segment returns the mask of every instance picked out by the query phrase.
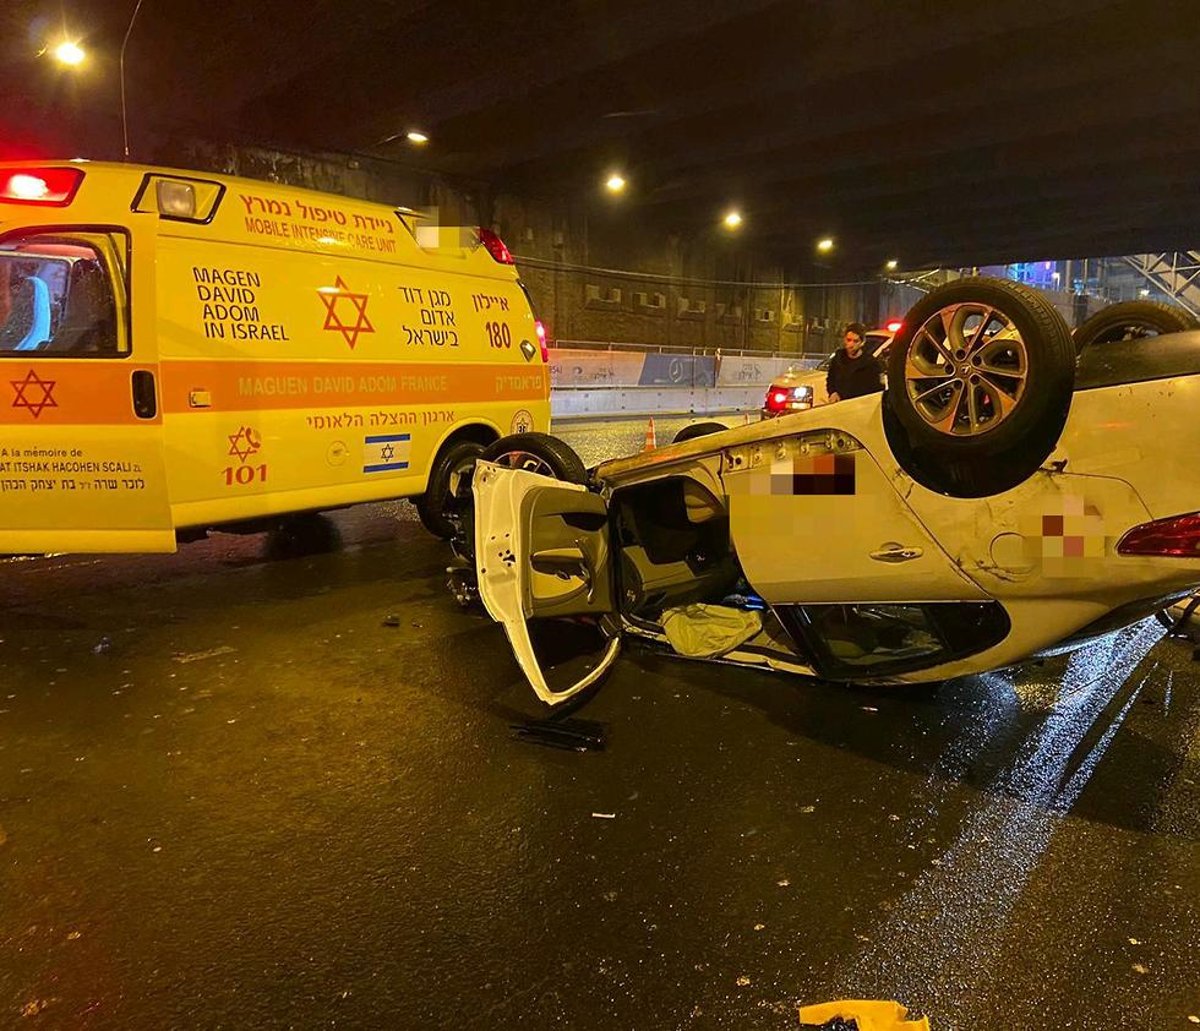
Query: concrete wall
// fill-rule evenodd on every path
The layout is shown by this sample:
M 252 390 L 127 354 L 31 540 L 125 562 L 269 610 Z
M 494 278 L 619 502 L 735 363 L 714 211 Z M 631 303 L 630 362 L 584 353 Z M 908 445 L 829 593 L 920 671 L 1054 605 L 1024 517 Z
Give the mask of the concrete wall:
M 747 349 L 788 353 L 826 353 L 838 344 L 844 323 L 859 320 L 875 325 L 884 314 L 879 282 L 855 286 L 757 287 L 797 279 L 783 268 L 764 262 L 738 243 L 714 234 L 695 238 L 658 234 L 639 225 L 635 213 L 590 205 L 500 196 L 495 203 L 494 226 L 514 252 L 541 316 L 556 339 L 571 341 L 612 341 L 711 350 Z M 832 278 L 826 270 L 808 271 L 808 278 Z

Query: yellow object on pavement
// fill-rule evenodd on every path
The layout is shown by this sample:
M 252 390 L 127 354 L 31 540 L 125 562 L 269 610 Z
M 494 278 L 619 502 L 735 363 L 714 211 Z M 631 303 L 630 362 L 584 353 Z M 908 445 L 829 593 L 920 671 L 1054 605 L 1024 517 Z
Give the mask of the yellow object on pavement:
M 918 1020 L 906 1020 L 908 1009 L 896 1001 L 862 1000 L 844 1000 L 808 1006 L 799 1008 L 799 1017 L 802 1024 L 818 1026 L 835 1019 L 853 1020 L 857 1023 L 859 1031 L 930 1031 L 929 1018 L 923 1017 Z

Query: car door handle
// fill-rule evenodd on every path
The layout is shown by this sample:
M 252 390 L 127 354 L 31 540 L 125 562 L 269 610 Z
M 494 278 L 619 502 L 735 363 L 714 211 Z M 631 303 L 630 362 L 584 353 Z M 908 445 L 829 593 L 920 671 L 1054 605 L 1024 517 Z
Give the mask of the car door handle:
M 889 544 L 881 549 L 871 553 L 869 557 L 878 561 L 892 563 L 904 562 L 918 558 L 923 555 L 923 550 L 918 547 L 907 547 L 896 544 Z

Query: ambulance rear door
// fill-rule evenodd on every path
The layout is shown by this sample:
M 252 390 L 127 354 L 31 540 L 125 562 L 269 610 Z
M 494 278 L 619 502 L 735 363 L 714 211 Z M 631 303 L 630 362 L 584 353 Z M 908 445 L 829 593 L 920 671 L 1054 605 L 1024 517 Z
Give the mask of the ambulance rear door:
M 6 231 L 0 239 L 0 554 L 37 554 L 53 552 L 171 552 L 176 548 L 165 475 L 154 291 L 156 215 L 132 213 L 123 225 L 38 224 Z M 65 212 L 48 210 L 45 214 L 61 218 Z M 37 214 L 23 209 L 24 222 Z

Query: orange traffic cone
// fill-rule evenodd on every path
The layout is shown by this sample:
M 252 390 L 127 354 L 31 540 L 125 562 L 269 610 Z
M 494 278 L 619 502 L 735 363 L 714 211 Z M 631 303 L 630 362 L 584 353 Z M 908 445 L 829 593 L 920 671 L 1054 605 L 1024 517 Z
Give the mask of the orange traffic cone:
M 643 450 L 650 450 L 657 448 L 655 427 L 653 417 L 650 417 L 647 425 Z

